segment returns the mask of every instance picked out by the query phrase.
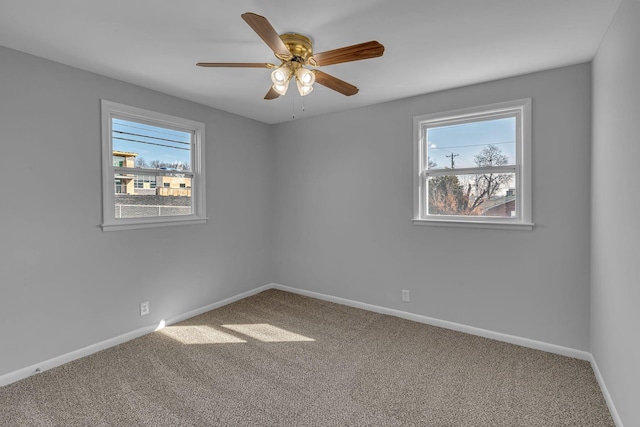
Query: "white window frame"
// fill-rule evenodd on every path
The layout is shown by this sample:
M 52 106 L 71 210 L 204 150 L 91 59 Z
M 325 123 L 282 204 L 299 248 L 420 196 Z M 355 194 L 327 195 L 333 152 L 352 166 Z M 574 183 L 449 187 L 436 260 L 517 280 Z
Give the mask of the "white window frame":
M 414 209 L 413 224 L 418 225 L 447 226 L 481 228 L 531 230 L 534 225 L 532 221 L 531 160 L 531 98 L 516 100 L 413 117 L 414 135 Z M 513 165 L 490 168 L 473 168 L 455 169 L 455 174 L 465 174 L 472 173 L 481 169 L 485 172 L 491 170 L 495 172 L 507 172 L 516 174 L 516 217 L 495 217 L 443 215 L 429 215 L 427 211 L 427 181 L 429 177 L 447 175 L 451 175 L 452 169 L 428 169 L 426 130 L 431 127 L 467 123 L 501 117 L 516 116 L 516 159 Z
M 103 204 L 103 221 L 101 225 L 103 231 L 110 231 L 192 224 L 201 224 L 207 222 L 206 209 L 205 170 L 204 166 L 205 152 L 205 124 L 199 122 L 105 100 L 101 100 L 102 144 L 102 182 Z M 115 211 L 115 200 L 114 177 L 119 168 L 113 166 L 112 122 L 113 117 L 188 132 L 193 134 L 191 150 L 192 188 L 192 214 L 160 217 L 130 218 L 116 218 Z M 126 173 L 148 174 L 148 170 L 136 168 L 127 168 Z

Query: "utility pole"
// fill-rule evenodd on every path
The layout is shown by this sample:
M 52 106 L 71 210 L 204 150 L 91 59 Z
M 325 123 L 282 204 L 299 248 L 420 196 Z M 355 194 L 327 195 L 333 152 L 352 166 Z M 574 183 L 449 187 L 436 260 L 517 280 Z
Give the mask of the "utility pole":
M 459 154 L 455 154 L 452 152 L 451 151 L 451 155 L 446 155 L 447 158 L 451 158 L 451 169 L 453 169 L 455 164 L 454 159 L 455 157 L 459 156 Z

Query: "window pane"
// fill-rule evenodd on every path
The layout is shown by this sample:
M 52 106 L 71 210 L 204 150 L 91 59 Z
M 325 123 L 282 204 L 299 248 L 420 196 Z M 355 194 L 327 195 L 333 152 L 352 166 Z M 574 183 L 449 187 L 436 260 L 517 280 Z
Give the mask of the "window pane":
M 446 175 L 435 177 L 429 177 L 427 181 L 428 193 L 427 210 L 429 215 L 447 215 L 489 217 L 516 217 L 515 173 L 489 173 L 485 174 Z
M 121 156 L 114 155 L 113 158 L 113 166 L 116 167 L 123 167 L 124 165 L 124 160 L 125 158 Z
M 512 165 L 516 164 L 516 117 L 511 117 L 502 118 L 426 128 L 427 142 L 428 169 L 467 168 L 490 166 Z
M 112 118 L 112 143 L 114 154 L 114 166 L 185 171 L 191 171 L 191 147 L 192 133 L 129 121 L 122 119 Z
M 115 181 L 115 193 L 117 194 L 126 192 L 126 188 L 124 187 L 121 179 L 116 178 Z
M 115 205 L 115 218 L 135 218 L 188 215 L 193 214 L 192 201 L 192 178 L 178 173 L 159 176 L 140 175 L 116 173 L 114 177 Z

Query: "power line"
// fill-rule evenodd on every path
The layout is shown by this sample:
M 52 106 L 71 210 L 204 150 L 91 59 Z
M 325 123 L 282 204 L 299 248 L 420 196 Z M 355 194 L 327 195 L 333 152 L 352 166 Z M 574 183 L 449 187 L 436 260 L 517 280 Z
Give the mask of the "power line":
M 190 142 L 184 142 L 171 139 L 164 138 L 141 134 L 136 134 L 134 133 L 115 130 L 112 130 L 113 134 L 118 134 L 135 136 L 139 137 L 152 139 L 156 140 L 165 141 L 173 143 L 186 145 L 190 145 Z
M 174 136 L 191 135 L 189 132 L 167 129 L 149 125 L 148 127 L 133 126 L 132 123 L 138 123 L 125 121 L 121 119 L 114 119 L 114 125 L 120 126 L 152 132 Z
M 478 146 L 491 145 L 510 144 L 514 144 L 516 140 L 511 140 L 513 141 L 507 141 L 490 143 L 476 144 L 465 145 L 453 146 L 448 146 L 444 148 L 441 148 L 437 147 L 433 148 L 429 147 L 430 150 L 448 150 L 452 148 L 464 148 Z
M 190 149 L 189 148 L 177 147 L 169 145 L 150 142 L 132 139 L 123 138 L 117 137 L 113 137 L 112 135 L 112 140 L 117 140 L 133 142 L 157 146 L 164 147 L 181 150 L 190 151 Z

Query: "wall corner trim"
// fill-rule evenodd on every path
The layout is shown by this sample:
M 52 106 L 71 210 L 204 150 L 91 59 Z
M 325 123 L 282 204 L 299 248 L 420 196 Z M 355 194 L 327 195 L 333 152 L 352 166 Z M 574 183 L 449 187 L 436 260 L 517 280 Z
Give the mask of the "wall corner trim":
M 594 356 L 590 353 L 590 358 L 589 360 L 607 405 L 616 427 L 624 427 L 611 396 L 607 388 Z

